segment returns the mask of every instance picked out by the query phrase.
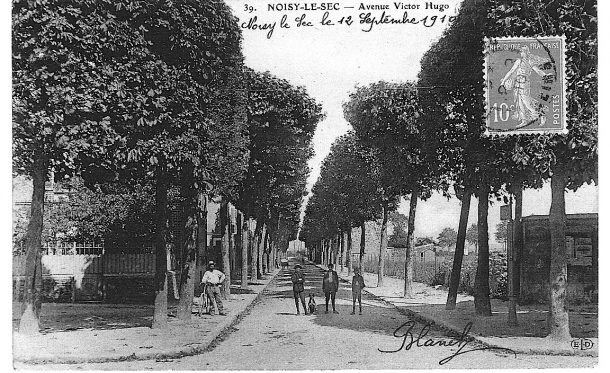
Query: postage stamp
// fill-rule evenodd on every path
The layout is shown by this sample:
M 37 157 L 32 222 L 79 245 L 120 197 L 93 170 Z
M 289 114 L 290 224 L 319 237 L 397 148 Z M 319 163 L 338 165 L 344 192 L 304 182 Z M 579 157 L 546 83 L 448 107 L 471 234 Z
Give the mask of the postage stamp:
M 485 88 L 486 110 L 486 134 L 505 135 L 531 133 L 566 133 L 565 51 L 565 39 L 560 36 L 551 36 L 547 37 L 506 37 L 485 39 Z

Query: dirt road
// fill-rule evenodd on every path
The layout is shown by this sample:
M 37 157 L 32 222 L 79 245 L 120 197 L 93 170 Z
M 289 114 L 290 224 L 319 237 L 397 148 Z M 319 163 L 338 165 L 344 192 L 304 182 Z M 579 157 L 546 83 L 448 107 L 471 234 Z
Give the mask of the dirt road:
M 261 299 L 233 330 L 212 350 L 200 355 L 165 361 L 133 361 L 99 364 L 28 366 L 17 366 L 17 368 L 40 369 L 148 370 L 266 370 L 383 369 L 448 368 L 526 368 L 577 367 L 594 366 L 596 358 L 559 356 L 527 356 L 488 350 L 465 352 L 481 347 L 472 344 L 458 345 L 457 337 L 449 337 L 432 327 L 417 343 L 417 337 L 428 329 L 425 325 L 412 322 L 403 314 L 368 295 L 363 296 L 364 315 L 351 315 L 351 286 L 343 283 L 337 295 L 337 309 L 340 314 L 324 313 L 324 301 L 321 289 L 322 270 L 312 265 L 305 265 L 306 293 L 314 293 L 318 304 L 318 312 L 313 315 L 296 315 L 290 279 L 291 270 L 282 270 L 269 286 Z M 461 347 L 463 353 L 449 359 Z M 438 364 L 447 359 L 444 365 Z M 391 353 L 381 351 L 399 351 Z

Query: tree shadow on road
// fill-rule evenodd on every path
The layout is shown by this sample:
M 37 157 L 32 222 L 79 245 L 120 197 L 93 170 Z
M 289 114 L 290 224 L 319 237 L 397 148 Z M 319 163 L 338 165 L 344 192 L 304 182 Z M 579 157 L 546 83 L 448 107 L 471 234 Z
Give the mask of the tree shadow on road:
M 314 315 L 300 316 L 309 318 L 314 324 L 342 329 L 348 329 L 356 331 L 366 331 L 386 335 L 391 335 L 400 326 L 408 320 L 407 316 L 403 316 L 393 308 L 377 300 L 372 296 L 366 293 L 362 294 L 363 308 L 363 315 L 358 315 L 358 305 L 356 305 L 356 314 L 352 316 L 352 300 L 351 285 L 345 282 L 340 282 L 340 288 L 336 298 L 336 309 L 340 314 L 333 314 L 331 305 L 329 304 L 329 314 L 325 314 L 325 298 L 322 288 L 322 280 L 323 272 L 320 268 L 307 265 L 303 270 L 306 279 L 305 286 L 305 299 L 307 304 L 310 293 L 313 294 L 317 307 L 317 311 Z M 293 272 L 292 270 L 286 270 L 279 273 L 275 280 L 275 287 L 266 291 L 267 296 L 275 298 L 283 298 L 294 307 L 294 295 L 290 278 Z M 296 317 L 296 308 L 294 313 L 281 312 L 276 314 Z

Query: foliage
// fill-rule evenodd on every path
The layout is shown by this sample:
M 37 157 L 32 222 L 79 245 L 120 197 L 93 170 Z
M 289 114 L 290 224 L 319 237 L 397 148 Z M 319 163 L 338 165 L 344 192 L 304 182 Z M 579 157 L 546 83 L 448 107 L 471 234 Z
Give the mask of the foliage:
M 153 195 L 150 185 L 136 185 L 129 189 L 119 185 L 97 185 L 94 190 L 86 188 L 82 180 L 78 178 L 73 178 L 62 183 L 60 187 L 67 197 L 54 202 L 48 202 L 44 213 L 42 239 L 44 243 L 83 241 L 104 241 L 107 251 L 117 248 L 133 248 L 140 247 L 143 243 L 150 242 L 153 229 L 152 215 L 154 210 Z M 13 231 L 13 242 L 15 247 L 19 247 L 23 241 L 29 213 L 25 214 L 15 221 L 18 228 Z
M 548 178 L 557 170 L 567 173 L 568 180 L 567 188 L 575 190 L 584 183 L 597 182 L 597 117 L 598 106 L 597 87 L 597 18 L 596 2 L 591 0 L 579 1 L 575 0 L 563 1 L 554 0 L 543 2 L 528 0 L 513 4 L 505 1 L 494 0 L 489 2 L 488 19 L 486 30 L 491 38 L 512 35 L 530 36 L 545 35 L 564 35 L 566 40 L 567 108 L 568 135 L 557 134 L 521 136 L 517 139 L 512 154 L 512 159 L 515 163 L 532 167 L 544 178 Z
M 339 229 L 346 230 L 359 225 L 366 221 L 378 218 L 381 210 L 381 196 L 379 192 L 379 182 L 374 176 L 373 166 L 375 160 L 371 149 L 360 143 L 353 132 L 349 132 L 336 140 L 331 147 L 329 155 L 324 159 L 319 178 L 312 189 L 312 194 L 306 207 L 302 233 L 302 240 L 311 242 L 330 237 Z
M 506 300 L 508 297 L 508 289 L 507 266 L 506 253 L 491 252 L 489 260 L 490 270 L 489 276 L 491 297 Z M 477 264 L 475 259 L 470 256 L 465 258 L 460 276 L 460 281 L 458 291 L 474 296 L 474 288 L 476 269 Z M 432 286 L 438 285 L 449 286 L 450 273 L 452 269 L 452 265 L 451 260 L 446 260 L 441 265 L 437 273 L 428 284 Z
M 503 220 L 505 221 L 500 221 L 496 226 L 495 238 L 498 243 L 505 243 L 507 239 L 507 230 L 508 220 Z
M 446 227 L 439 233 L 439 235 L 437 238 L 438 244 L 444 247 L 450 247 L 456 243 L 457 237 L 457 233 L 454 228 Z
M 425 161 L 426 152 L 423 147 L 426 143 L 419 125 L 420 109 L 416 91 L 412 82 L 402 83 L 390 83 L 381 81 L 365 87 L 357 87 L 355 91 L 350 94 L 349 101 L 343 105 L 344 116 L 354 129 L 357 136 L 363 143 L 376 149 L 378 158 L 384 198 L 389 200 L 397 196 L 409 194 L 417 189 L 424 199 L 428 197 L 434 184 L 433 180 L 430 176 L 430 164 Z
M 478 242 L 478 228 L 477 224 L 471 224 L 468 228 L 466 232 L 466 239 L 469 243 L 473 244 L 477 244 Z
M 390 236 L 388 240 L 388 246 L 393 247 L 406 247 L 407 243 L 407 233 L 408 217 L 398 212 L 393 212 L 389 214 L 389 220 L 393 228 L 393 232 Z
M 314 101 L 302 87 L 295 87 L 285 80 L 277 78 L 268 73 L 260 73 L 246 68 L 246 85 L 248 89 L 247 116 L 250 139 L 250 158 L 246 175 L 239 189 L 239 196 L 236 204 L 247 216 L 254 217 L 260 222 L 267 223 L 275 240 L 281 238 L 286 243 L 295 236 L 298 227 L 300 209 L 306 185 L 306 179 L 309 173 L 307 162 L 313 155 L 311 142 L 317 123 L 324 118 L 321 106 Z M 277 232 L 278 220 L 281 229 Z
M 45 167 L 51 167 L 56 178 L 60 179 L 76 170 L 75 160 L 79 150 L 85 150 L 91 154 L 100 153 L 115 140 L 105 114 L 107 109 L 106 100 L 112 80 L 112 70 L 108 56 L 113 48 L 107 36 L 110 29 L 122 27 L 95 1 L 71 2 L 48 0 L 34 1 L 14 1 L 13 12 L 12 54 L 13 80 L 13 169 L 15 173 L 30 175 L 35 159 L 42 159 Z

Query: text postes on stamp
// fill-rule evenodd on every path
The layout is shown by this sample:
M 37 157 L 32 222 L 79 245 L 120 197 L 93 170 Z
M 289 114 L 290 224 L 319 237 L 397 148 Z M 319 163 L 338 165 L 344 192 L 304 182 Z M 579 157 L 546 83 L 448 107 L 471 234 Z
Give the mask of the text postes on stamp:
M 563 133 L 567 133 L 566 122 L 565 57 L 565 39 L 560 36 L 550 36 L 548 37 L 509 37 L 485 39 L 485 68 L 486 128 L 486 134 L 494 134 Z

